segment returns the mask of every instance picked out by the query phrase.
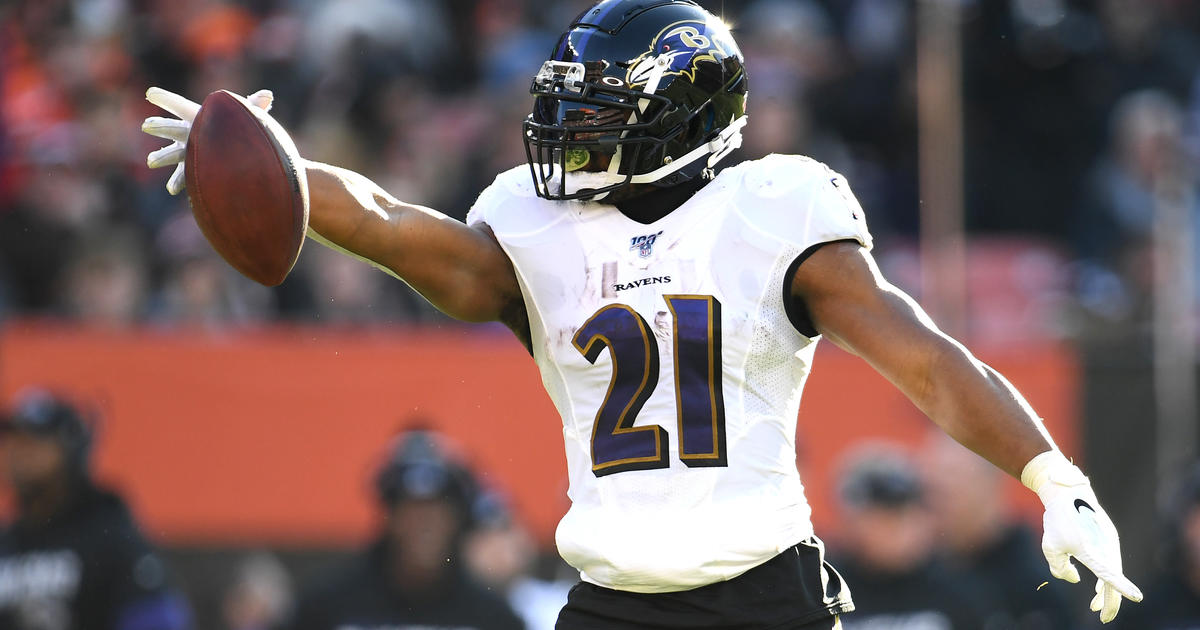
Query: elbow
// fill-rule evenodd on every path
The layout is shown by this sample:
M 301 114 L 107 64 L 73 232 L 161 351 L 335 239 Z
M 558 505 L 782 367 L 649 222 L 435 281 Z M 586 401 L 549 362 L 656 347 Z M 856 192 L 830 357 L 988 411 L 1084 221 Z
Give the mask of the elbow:
M 930 353 L 925 365 L 919 397 L 913 401 L 936 423 L 944 427 L 946 423 L 964 414 L 969 409 L 977 409 L 979 404 L 988 398 L 988 394 L 995 390 L 992 370 L 958 342 L 946 337 Z
M 928 415 L 935 420 L 945 412 L 950 396 L 956 386 L 953 382 L 963 374 L 964 370 L 978 369 L 978 362 L 959 344 L 948 338 L 942 337 L 925 349 L 923 359 L 919 361 L 912 377 L 914 384 L 911 397 L 914 403 Z

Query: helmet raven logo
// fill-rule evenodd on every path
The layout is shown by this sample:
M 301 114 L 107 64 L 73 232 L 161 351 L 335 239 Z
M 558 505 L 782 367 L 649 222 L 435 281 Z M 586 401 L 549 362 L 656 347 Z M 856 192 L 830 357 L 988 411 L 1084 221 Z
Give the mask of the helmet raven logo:
M 733 41 L 723 25 L 697 20 L 688 20 L 671 24 L 661 31 L 654 39 L 649 50 L 633 61 L 626 80 L 633 87 L 645 85 L 656 66 L 665 65 L 664 76 L 684 75 L 690 80 L 695 81 L 696 65 L 702 61 L 711 61 L 719 64 L 722 59 L 734 55 L 735 46 L 724 44 L 723 40 Z

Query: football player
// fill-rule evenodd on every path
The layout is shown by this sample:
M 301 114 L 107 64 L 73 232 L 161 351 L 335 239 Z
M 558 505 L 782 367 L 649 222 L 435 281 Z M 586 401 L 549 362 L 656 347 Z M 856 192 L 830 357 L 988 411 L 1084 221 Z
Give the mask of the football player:
M 478 198 L 464 225 L 433 210 L 399 201 L 358 173 L 308 162 L 312 237 L 377 265 L 404 280 L 440 309 L 462 321 L 503 321 L 530 350 L 562 419 L 572 505 L 557 529 L 558 551 L 582 575 L 558 621 L 563 628 L 833 628 L 852 605 L 847 587 L 824 560 L 795 464 L 795 433 L 801 391 L 821 337 L 864 358 L 953 437 L 1030 487 L 1046 505 L 1044 552 L 1055 577 L 1078 582 L 1072 556 L 1098 576 L 1093 608 L 1105 622 L 1115 618 L 1122 596 L 1139 601 L 1141 593 L 1122 573 L 1118 536 L 1085 477 L 1055 445 L 1037 415 L 1009 383 L 936 327 L 915 303 L 883 279 L 874 260 L 864 214 L 844 178 L 813 159 L 778 154 L 715 172 L 720 161 L 739 146 L 746 115 L 747 79 L 740 51 L 723 22 L 691 2 L 680 0 L 603 0 L 574 19 L 532 82 L 533 109 L 522 128 L 529 163 L 501 174 Z M 150 166 L 178 165 L 195 103 L 153 88 L 148 98 L 184 120 L 150 119 L 147 131 L 177 141 L 149 157 Z M 182 168 L 167 182 L 173 193 L 183 188 Z

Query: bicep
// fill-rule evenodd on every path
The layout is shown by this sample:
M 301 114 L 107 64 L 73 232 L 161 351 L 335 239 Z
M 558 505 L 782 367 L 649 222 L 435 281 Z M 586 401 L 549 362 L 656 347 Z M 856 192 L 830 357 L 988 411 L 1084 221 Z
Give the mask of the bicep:
M 383 267 L 410 285 L 441 310 L 454 317 L 469 321 L 489 321 L 502 319 L 521 295 L 510 260 L 488 230 L 473 228 L 431 209 L 401 202 L 362 175 L 328 165 L 309 163 L 307 170 L 310 189 L 310 227 L 327 243 L 344 252 Z
M 916 401 L 928 387 L 926 380 L 941 352 L 957 347 L 957 343 L 942 333 L 917 304 L 907 295 L 884 279 L 870 253 L 856 242 L 835 242 L 821 247 L 799 266 L 791 279 L 791 296 L 802 303 L 816 331 L 843 349 L 861 357 Z

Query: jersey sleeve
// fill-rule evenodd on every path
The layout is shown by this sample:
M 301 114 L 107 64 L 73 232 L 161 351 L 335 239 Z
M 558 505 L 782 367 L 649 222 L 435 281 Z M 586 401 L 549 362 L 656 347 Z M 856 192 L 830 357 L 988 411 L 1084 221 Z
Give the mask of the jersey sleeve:
M 466 225 L 474 227 L 484 223 L 494 228 L 498 213 L 503 213 L 505 207 L 516 205 L 529 205 L 527 200 L 536 196 L 527 166 L 520 166 L 498 174 L 493 182 L 481 193 L 467 214 Z
M 786 241 L 801 252 L 826 243 L 845 240 L 856 241 L 868 249 L 872 247 L 872 239 L 868 229 L 865 214 L 845 178 L 822 163 L 802 156 L 772 155 L 755 163 L 745 174 L 744 186 L 750 198 L 749 203 L 741 204 L 747 219 L 759 229 Z
M 468 213 L 466 219 L 467 226 L 474 227 L 486 224 L 503 244 L 507 238 L 516 238 L 541 232 L 566 217 L 566 205 L 561 202 L 548 201 L 538 197 L 527 165 L 520 166 L 499 174 L 491 185 L 482 192 Z
M 490 224 L 488 219 L 491 209 L 498 204 L 498 199 L 501 195 L 501 191 L 503 183 L 498 176 L 479 196 L 474 203 L 466 216 L 466 224 L 470 227 L 477 227 L 482 225 Z
M 787 155 L 772 155 L 739 167 L 743 169 L 737 205 L 740 214 L 753 231 L 775 243 L 778 248 L 778 264 L 774 271 L 785 314 L 794 329 L 806 337 L 815 338 L 819 334 L 803 302 L 793 297 L 790 291 L 790 281 L 799 266 L 825 244 L 843 241 L 853 241 L 868 249 L 872 248 L 872 239 L 866 223 L 865 214 L 845 178 L 824 164 L 806 157 Z

